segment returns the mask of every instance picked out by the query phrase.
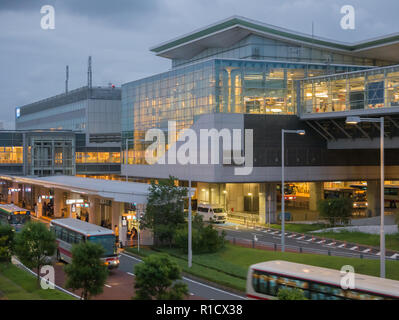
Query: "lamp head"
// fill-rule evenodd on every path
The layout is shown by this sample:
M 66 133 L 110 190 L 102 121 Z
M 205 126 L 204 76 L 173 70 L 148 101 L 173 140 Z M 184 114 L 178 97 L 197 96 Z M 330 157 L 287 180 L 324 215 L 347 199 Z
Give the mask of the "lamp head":
M 302 136 L 305 135 L 305 130 L 297 130 L 296 132 L 297 134 Z
M 346 120 L 346 124 L 350 124 L 354 125 L 359 123 L 360 121 L 361 123 L 360 117 L 354 116 L 350 117 L 347 117 Z

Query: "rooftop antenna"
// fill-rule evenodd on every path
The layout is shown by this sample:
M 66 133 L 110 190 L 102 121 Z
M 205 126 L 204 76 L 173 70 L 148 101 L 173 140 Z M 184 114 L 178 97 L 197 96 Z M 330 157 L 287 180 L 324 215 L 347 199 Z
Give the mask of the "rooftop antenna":
M 89 89 L 93 88 L 92 87 L 92 58 L 93 57 L 89 56 L 88 61 L 88 80 L 87 78 L 88 83 L 87 84 Z
M 311 63 L 313 60 L 313 55 L 314 39 L 314 21 L 312 21 L 312 39 L 311 54 Z
M 67 95 L 68 91 L 68 87 L 69 75 L 69 67 L 70 66 L 66 65 L 66 73 L 65 88 L 65 92 Z

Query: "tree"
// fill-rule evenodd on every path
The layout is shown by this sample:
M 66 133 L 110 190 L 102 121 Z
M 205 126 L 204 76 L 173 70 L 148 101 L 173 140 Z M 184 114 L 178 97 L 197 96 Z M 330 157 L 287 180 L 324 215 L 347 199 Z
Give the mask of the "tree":
M 201 216 L 197 215 L 193 218 L 192 229 L 192 247 L 193 253 L 209 253 L 216 252 L 225 246 L 225 234 L 224 230 L 220 236 L 218 232 L 211 224 L 205 225 L 203 221 Z M 175 240 L 176 246 L 182 249 L 186 254 L 188 250 L 188 228 L 186 224 L 180 226 L 176 233 Z
M 330 225 L 334 226 L 338 223 L 347 225 L 349 222 L 352 214 L 353 206 L 352 200 L 349 198 L 336 198 L 334 199 L 326 199 L 318 201 L 318 209 L 321 216 L 329 220 Z
M 277 296 L 278 300 L 307 300 L 307 299 L 304 295 L 303 291 L 297 288 L 279 288 Z
M 141 226 L 139 227 L 152 229 L 154 233 L 154 241 L 155 245 L 166 244 L 171 245 L 177 229 L 179 225 L 184 223 L 184 198 L 187 194 L 187 189 L 175 185 L 175 178 L 170 177 L 166 180 L 160 180 L 158 184 L 153 181 L 151 182 L 150 191 L 148 198 L 145 216 L 140 220 Z
M 103 292 L 103 288 L 108 275 L 108 271 L 106 265 L 101 260 L 104 250 L 102 246 L 98 244 L 89 242 L 83 242 L 73 246 L 72 251 L 72 263 L 64 267 L 64 270 L 67 275 L 66 287 L 75 290 L 82 289 L 81 298 L 87 300 L 91 297 L 99 294 Z
M 55 254 L 56 246 L 55 235 L 50 231 L 47 228 L 43 223 L 37 222 L 28 222 L 23 228 L 15 237 L 15 252 L 20 261 L 29 268 L 37 268 L 37 283 L 39 286 L 40 278 L 40 271 L 41 267 L 50 263 L 52 258 L 49 258 Z
M 10 225 L 4 225 L 0 224 L 0 264 L 1 262 L 5 262 L 7 263 L 11 262 L 12 252 L 13 254 L 14 237 L 14 233 Z
M 135 285 L 136 294 L 134 299 L 141 300 L 150 300 L 154 299 L 159 300 L 182 300 L 188 293 L 187 285 L 185 283 L 175 280 L 181 280 L 181 271 L 178 265 L 173 261 L 170 258 L 167 254 L 161 253 L 163 254 L 153 254 L 143 259 L 143 262 L 136 265 L 134 271 L 136 276 Z

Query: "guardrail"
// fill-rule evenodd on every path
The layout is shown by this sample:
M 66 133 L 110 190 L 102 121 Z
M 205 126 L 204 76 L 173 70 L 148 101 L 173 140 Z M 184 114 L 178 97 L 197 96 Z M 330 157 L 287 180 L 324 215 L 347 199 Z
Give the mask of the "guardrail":
M 320 249 L 289 245 L 285 245 L 286 252 L 300 253 L 323 254 L 321 255 L 336 256 L 357 258 L 364 259 L 362 258 L 378 260 L 381 258 L 379 256 L 362 253 L 351 253 L 343 251 L 342 252 L 334 250 L 328 249 Z M 281 244 L 274 242 L 269 242 L 263 241 L 238 238 L 231 236 L 226 235 L 225 238 L 227 240 L 232 244 L 250 248 L 268 250 L 281 251 Z M 399 257 L 395 259 L 394 258 L 386 257 L 386 260 L 396 261 L 399 260 Z

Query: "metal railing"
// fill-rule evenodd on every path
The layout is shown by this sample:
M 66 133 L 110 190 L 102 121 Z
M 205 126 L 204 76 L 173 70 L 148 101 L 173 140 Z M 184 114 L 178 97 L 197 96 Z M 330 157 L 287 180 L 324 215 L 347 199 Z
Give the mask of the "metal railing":
M 320 255 L 336 256 L 356 258 L 364 259 L 372 259 L 376 260 L 380 258 L 379 256 L 370 254 L 362 253 L 351 253 L 343 251 L 342 252 L 334 250 L 328 249 L 320 249 L 289 245 L 286 244 L 285 247 L 286 252 L 301 253 L 322 254 Z M 281 251 L 281 244 L 274 242 L 261 241 L 253 239 L 244 239 L 226 235 L 224 238 L 233 244 L 250 248 L 268 250 Z M 399 260 L 398 256 L 395 260 L 394 258 L 386 257 L 386 260 L 390 260 L 395 261 Z

